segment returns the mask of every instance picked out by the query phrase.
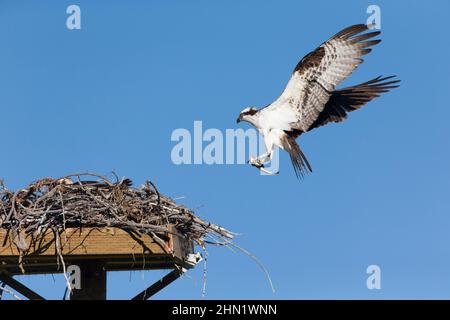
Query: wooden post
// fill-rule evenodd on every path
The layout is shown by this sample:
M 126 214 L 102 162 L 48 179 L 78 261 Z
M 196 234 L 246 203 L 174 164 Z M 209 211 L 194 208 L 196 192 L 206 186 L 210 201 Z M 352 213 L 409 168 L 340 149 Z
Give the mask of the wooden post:
M 73 300 L 106 300 L 107 284 L 107 273 L 102 262 L 102 261 L 95 260 L 93 261 L 85 260 L 78 263 L 72 263 L 79 266 L 81 274 L 80 276 L 81 284 L 81 289 L 73 289 L 70 299 Z
M 65 240 L 61 248 L 67 272 L 78 272 L 78 279 L 72 279 L 75 283 L 80 282 L 80 289 L 72 289 L 70 300 L 107 300 L 107 271 L 122 271 L 170 269 L 174 270 L 135 297 L 140 300 L 149 298 L 175 280 L 186 270 L 195 266 L 186 258 L 194 252 L 193 241 L 179 236 L 173 226 L 169 226 L 168 231 L 175 231 L 160 235 L 164 243 L 156 242 L 151 236 L 144 234 L 135 235 L 131 236 L 128 232 L 117 228 L 69 228 L 65 230 L 65 234 L 60 238 Z M 1 246 L 4 238 L 9 239 L 7 231 L 0 228 L 0 280 L 29 299 L 44 299 L 39 295 L 10 278 L 15 275 L 21 275 L 22 271 L 18 264 L 20 253 L 11 241 L 7 241 L 7 245 Z M 23 258 L 26 275 L 62 273 L 61 265 L 57 263 L 59 257 L 55 255 L 56 247 L 53 234 L 48 232 L 39 248 L 32 248 L 31 252 Z M 72 269 L 67 270 L 71 265 L 80 267 Z M 5 273 L 9 278 L 2 277 Z

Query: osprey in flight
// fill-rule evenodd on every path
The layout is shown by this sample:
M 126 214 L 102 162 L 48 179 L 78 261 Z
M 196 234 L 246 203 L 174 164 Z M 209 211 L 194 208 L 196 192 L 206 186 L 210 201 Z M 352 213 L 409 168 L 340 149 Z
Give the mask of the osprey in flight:
M 311 130 L 332 122 L 340 122 L 347 118 L 347 113 L 358 109 L 381 94 L 397 87 L 398 80 L 393 80 L 394 76 L 384 77 L 380 76 L 369 81 L 353 86 L 337 90 L 336 86 L 349 76 L 363 61 L 362 57 L 371 51 L 370 47 L 379 43 L 381 40 L 371 39 L 380 34 L 380 31 L 368 31 L 372 27 L 362 24 L 346 27 L 303 58 L 296 66 L 285 89 L 278 99 L 269 105 L 259 110 L 253 107 L 242 110 L 236 122 L 245 121 L 255 126 L 263 136 L 267 152 L 256 158 L 251 157 L 249 162 L 254 166 L 265 172 L 271 173 L 264 169 L 264 164 L 272 159 L 274 145 L 288 152 L 297 177 L 302 176 L 308 171 L 312 172 L 311 166 L 295 140 L 299 136 Z

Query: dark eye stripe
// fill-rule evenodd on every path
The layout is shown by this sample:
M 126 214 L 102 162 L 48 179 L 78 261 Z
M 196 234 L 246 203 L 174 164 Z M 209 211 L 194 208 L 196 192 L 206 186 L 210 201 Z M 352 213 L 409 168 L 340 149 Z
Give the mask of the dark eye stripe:
M 255 109 L 251 109 L 243 113 L 243 115 L 253 115 L 258 112 L 257 111 L 256 109 Z

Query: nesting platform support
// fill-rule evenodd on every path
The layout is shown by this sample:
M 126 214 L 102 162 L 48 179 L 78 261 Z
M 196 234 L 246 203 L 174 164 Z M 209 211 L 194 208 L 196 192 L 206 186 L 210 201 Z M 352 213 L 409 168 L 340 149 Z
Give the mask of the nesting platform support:
M 100 260 L 100 261 L 93 260 L 79 261 L 77 265 L 80 269 L 80 289 L 73 288 L 70 298 L 72 300 L 106 300 L 107 296 L 107 272 L 104 267 L 104 262 Z
M 193 243 L 177 235 L 176 229 L 171 227 L 165 235 L 157 235 L 160 239 L 156 240 L 147 235 L 130 234 L 120 229 L 114 228 L 97 228 L 67 229 L 61 236 L 61 251 L 65 266 L 76 266 L 75 270 L 79 270 L 78 278 L 73 278 L 79 281 L 80 287 L 72 290 L 71 299 L 78 300 L 92 299 L 97 300 L 103 300 L 107 298 L 107 271 L 129 271 L 165 269 L 173 269 L 166 276 L 132 299 L 147 299 L 181 276 L 186 270 L 195 266 L 199 259 L 194 253 Z M 58 263 L 58 257 L 55 239 L 52 233 L 47 233 L 41 243 L 26 243 L 31 246 L 28 253 L 23 259 L 23 266 L 25 273 L 30 275 L 39 274 L 63 273 L 62 263 Z M 5 246 L 0 247 L 0 281 L 29 299 L 44 299 L 40 295 L 27 288 L 12 277 L 15 275 L 24 274 L 18 264 L 19 258 L 19 253 L 12 241 L 8 240 Z M 7 236 L 7 232 L 0 229 L 0 239 L 1 243 Z

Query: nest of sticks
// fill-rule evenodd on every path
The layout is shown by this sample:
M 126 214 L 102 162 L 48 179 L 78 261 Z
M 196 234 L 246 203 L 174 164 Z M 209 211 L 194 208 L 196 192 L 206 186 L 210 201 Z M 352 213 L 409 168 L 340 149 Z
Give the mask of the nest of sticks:
M 66 228 L 95 228 L 112 227 L 119 228 L 131 234 L 144 234 L 148 235 L 157 242 L 162 242 L 161 235 L 170 232 L 168 226 L 174 226 L 178 235 L 193 241 L 205 249 L 205 243 L 222 245 L 231 243 L 231 239 L 237 234 L 203 220 L 195 215 L 193 211 L 176 203 L 171 198 L 161 195 L 153 183 L 149 181 L 137 188 L 132 186 L 132 181 L 126 178 L 120 179 L 116 176 L 112 179 L 97 174 L 86 173 L 69 175 L 58 179 L 46 178 L 37 181 L 24 188 L 15 192 L 8 190 L 0 180 L 0 228 L 7 230 L 7 235 L 3 241 L 5 246 L 8 239 L 12 241 L 20 253 L 20 265 L 29 248 L 36 246 L 48 231 L 52 231 L 55 237 L 57 250 L 62 234 Z M 62 258 L 61 251 L 58 255 Z

